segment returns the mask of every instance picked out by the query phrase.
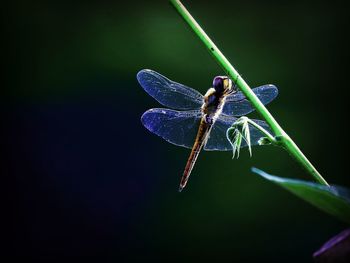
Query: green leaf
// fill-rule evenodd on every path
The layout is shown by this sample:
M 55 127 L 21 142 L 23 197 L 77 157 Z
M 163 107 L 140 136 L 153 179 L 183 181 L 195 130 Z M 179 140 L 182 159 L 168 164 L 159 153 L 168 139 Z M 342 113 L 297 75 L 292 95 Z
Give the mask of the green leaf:
M 333 185 L 327 186 L 312 182 L 302 180 L 283 178 L 271 175 L 259 169 L 253 167 L 252 170 L 253 172 L 258 174 L 268 180 L 275 183 L 291 192 L 301 198 L 315 206 L 323 211 L 335 216 L 339 219 L 348 223 L 350 223 L 350 189 L 340 186 Z

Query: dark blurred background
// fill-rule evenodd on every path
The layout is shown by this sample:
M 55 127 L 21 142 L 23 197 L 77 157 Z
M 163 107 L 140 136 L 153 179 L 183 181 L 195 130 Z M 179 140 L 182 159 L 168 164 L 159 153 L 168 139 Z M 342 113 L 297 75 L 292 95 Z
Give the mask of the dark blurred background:
M 347 226 L 276 186 L 251 173 L 250 168 L 254 166 L 279 176 L 312 180 L 284 150 L 274 147 L 256 147 L 252 159 L 244 149 L 239 160 L 231 160 L 231 152 L 202 152 L 186 188 L 181 194 L 176 191 L 190 150 L 173 146 L 147 131 L 139 121 L 144 110 L 159 106 L 137 83 L 135 75 L 141 68 L 151 68 L 172 79 L 204 92 L 208 89 L 214 76 L 224 74 L 217 64 L 167 1 L 128 1 L 124 3 L 105 1 L 12 1 L 3 8 L 5 75 L 1 107 L 1 140 L 4 153 L 1 168 L 5 196 L 3 208 L 5 255 L 27 257 L 38 261 L 52 262 L 67 257 L 88 257 L 100 262 L 111 258 L 116 262 L 180 261 L 253 262 L 312 262 L 312 254 L 325 242 Z M 327 180 L 331 183 L 350 186 L 347 170 L 347 122 L 348 40 L 349 24 L 346 7 L 334 2 L 327 4 L 299 1 L 218 1 L 205 3 L 201 1 L 183 1 L 186 6 L 218 46 L 251 86 L 273 83 L 279 87 L 279 97 L 267 107 Z

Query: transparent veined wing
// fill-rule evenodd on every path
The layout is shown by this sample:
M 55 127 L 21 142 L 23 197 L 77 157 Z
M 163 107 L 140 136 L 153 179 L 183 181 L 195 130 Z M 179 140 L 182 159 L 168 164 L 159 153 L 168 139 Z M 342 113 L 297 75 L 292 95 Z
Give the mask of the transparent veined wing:
M 226 98 L 226 102 L 223 108 L 223 113 L 229 115 L 239 116 L 243 116 L 255 110 L 249 101 L 248 101 L 241 91 L 230 95 Z M 251 89 L 254 90 L 253 91 L 264 105 L 269 103 L 276 98 L 278 94 L 278 90 L 276 86 L 272 85 L 266 85 Z
M 164 76 L 152 70 L 144 69 L 138 72 L 137 77 L 138 81 L 144 90 L 161 104 L 166 107 L 174 109 L 183 110 L 197 109 L 201 107 L 203 103 L 203 95 L 197 91 L 191 88 L 176 82 L 170 80 Z
M 226 136 L 227 129 L 231 127 L 233 123 L 237 120 L 237 118 L 225 114 L 221 114 L 214 124 L 211 130 L 208 141 L 204 148 L 205 150 L 210 151 L 227 151 L 232 150 L 232 147 Z M 251 140 L 251 145 L 257 145 L 260 138 L 264 136 L 259 130 L 249 124 Z M 271 131 L 267 123 L 263 121 L 254 119 L 252 120 L 261 126 L 268 131 Z M 241 147 L 246 147 L 247 145 L 243 139 Z
M 192 148 L 199 126 L 202 115 L 201 110 L 183 111 L 179 111 L 167 109 L 159 108 L 155 108 L 147 111 L 142 115 L 141 120 L 143 124 L 148 130 L 164 139 L 169 142 L 176 145 L 188 148 Z

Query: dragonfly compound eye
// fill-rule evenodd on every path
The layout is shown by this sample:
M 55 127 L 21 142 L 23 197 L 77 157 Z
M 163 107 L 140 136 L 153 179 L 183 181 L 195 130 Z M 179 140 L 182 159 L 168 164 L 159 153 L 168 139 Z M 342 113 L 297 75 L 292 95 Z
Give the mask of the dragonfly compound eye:
M 216 91 L 220 93 L 222 93 L 224 90 L 224 81 L 225 77 L 219 76 L 218 76 L 214 78 L 213 82 L 213 86 Z
M 224 76 L 218 76 L 214 78 L 213 82 L 213 86 L 215 90 L 219 93 L 223 93 L 224 91 L 229 90 L 232 88 L 232 82 L 228 77 Z

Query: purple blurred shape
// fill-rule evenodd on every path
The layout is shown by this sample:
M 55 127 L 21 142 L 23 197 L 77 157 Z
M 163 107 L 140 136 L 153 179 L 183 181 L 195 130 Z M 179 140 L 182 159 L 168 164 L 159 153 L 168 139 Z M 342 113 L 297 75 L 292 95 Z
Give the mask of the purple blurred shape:
M 314 261 L 318 263 L 320 262 L 324 263 L 328 262 L 337 263 L 346 263 L 350 262 L 350 229 L 346 229 L 326 242 L 320 249 L 313 254 L 314 260 Z

